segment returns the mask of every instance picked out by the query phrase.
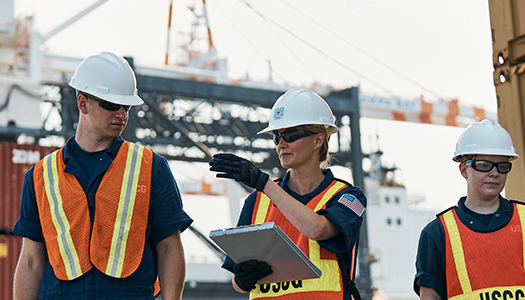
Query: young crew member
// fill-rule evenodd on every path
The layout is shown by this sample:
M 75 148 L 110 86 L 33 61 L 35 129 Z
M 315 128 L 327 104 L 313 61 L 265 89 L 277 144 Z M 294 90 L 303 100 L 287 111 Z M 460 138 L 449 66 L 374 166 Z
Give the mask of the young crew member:
M 518 158 L 510 136 L 503 127 L 488 120 L 470 124 L 460 136 L 457 142 L 453 160 L 459 163 L 459 170 L 467 184 L 467 196 L 460 198 L 458 204 L 437 215 L 436 219 L 430 222 L 421 232 L 416 262 L 417 273 L 414 282 L 414 289 L 421 299 L 477 299 L 481 300 L 502 299 L 516 299 L 525 298 L 525 282 L 524 259 L 525 232 L 522 228 L 525 224 L 525 207 L 522 203 L 505 199 L 500 194 L 505 186 L 506 180 L 512 166 L 511 161 Z

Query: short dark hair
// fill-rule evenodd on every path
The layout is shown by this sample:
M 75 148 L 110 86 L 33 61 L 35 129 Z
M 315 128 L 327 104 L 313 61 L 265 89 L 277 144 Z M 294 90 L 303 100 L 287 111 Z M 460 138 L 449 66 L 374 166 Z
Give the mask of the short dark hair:
M 476 155 L 474 154 L 465 154 L 467 155 L 463 155 L 457 156 L 454 160 L 457 162 L 462 163 L 468 160 L 472 160 L 475 159 Z

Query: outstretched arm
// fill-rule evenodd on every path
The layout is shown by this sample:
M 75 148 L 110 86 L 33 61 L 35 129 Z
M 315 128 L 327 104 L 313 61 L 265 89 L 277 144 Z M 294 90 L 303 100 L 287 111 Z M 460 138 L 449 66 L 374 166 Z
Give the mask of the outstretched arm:
M 264 192 L 281 211 L 292 224 L 307 237 L 313 240 L 324 240 L 338 235 L 340 232 L 337 226 L 327 218 L 318 214 L 303 204 L 296 200 L 275 183 L 269 179 L 269 175 L 263 172 L 251 162 L 234 154 L 223 153 L 219 154 L 215 154 L 210 162 L 210 171 L 220 172 L 216 176 L 220 178 L 231 178 L 255 189 Z

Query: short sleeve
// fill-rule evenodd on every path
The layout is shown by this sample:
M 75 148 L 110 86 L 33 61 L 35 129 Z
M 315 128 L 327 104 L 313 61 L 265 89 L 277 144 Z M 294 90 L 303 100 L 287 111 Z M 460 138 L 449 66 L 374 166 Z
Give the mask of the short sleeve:
M 39 218 L 38 208 L 36 200 L 33 178 L 33 172 L 34 168 L 32 167 L 26 172 L 22 189 L 20 205 L 20 215 L 12 231 L 13 234 L 30 239 L 37 242 L 44 242 L 44 240 Z
M 153 160 L 150 211 L 150 225 L 151 239 L 154 246 L 156 244 L 179 230 L 183 231 L 190 226 L 193 221 L 184 211 L 181 196 L 177 184 L 166 159 L 158 154 L 154 154 Z
M 420 235 L 416 260 L 416 272 L 413 289 L 419 295 L 420 287 L 426 287 L 434 289 L 440 296 L 443 300 L 447 298 L 446 287 L 445 236 L 443 228 L 439 219 L 436 219 L 425 226 Z
M 362 190 L 358 187 L 353 187 L 344 188 L 344 190 L 336 194 L 327 204 L 327 208 L 318 211 L 317 213 L 326 217 L 338 227 L 342 234 L 330 239 L 319 241 L 320 246 L 334 253 L 344 253 L 350 251 L 356 243 L 358 238 L 363 218 L 362 217 L 367 204 L 366 198 Z

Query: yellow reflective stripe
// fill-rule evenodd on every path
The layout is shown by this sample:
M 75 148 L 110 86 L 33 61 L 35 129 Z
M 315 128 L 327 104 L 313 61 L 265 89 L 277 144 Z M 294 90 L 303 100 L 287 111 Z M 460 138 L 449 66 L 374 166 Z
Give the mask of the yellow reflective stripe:
M 525 268 L 525 205 L 516 205 L 520 220 L 521 229 L 524 248 L 523 254 L 524 256 L 524 270 Z
M 338 181 L 324 194 L 322 198 L 313 210 L 316 212 L 322 208 L 339 190 L 345 186 L 345 184 Z M 316 264 L 321 262 L 320 255 L 320 247 L 317 241 L 309 239 L 309 244 L 310 254 L 309 258 Z
M 458 295 L 453 297 L 449 297 L 448 299 L 459 300 L 477 300 L 500 299 L 506 299 L 510 300 L 515 299 L 523 299 L 525 296 L 525 286 L 502 286 L 500 287 L 493 287 L 481 289 L 465 294 Z
M 315 280 L 317 287 L 313 287 L 312 291 L 340 291 L 341 289 L 339 274 L 339 266 L 337 260 L 325 259 L 320 259 L 320 246 L 316 240 L 308 239 L 309 247 L 310 259 L 323 273 L 319 279 L 315 279 L 305 280 L 305 281 L 311 281 Z M 304 284 L 308 284 L 307 282 Z
M 324 291 L 340 291 L 341 287 L 340 285 L 339 270 L 338 262 L 334 260 L 322 260 L 320 257 L 320 245 L 316 240 L 308 239 L 309 245 L 309 257 L 311 261 L 323 271 L 323 275 L 317 280 L 317 284 L 320 284 Z M 337 181 L 332 187 L 330 187 L 316 206 L 314 210 L 316 212 L 322 208 L 337 192 L 345 186 L 345 184 L 341 182 Z M 327 272 L 327 270 L 336 270 L 336 272 Z M 315 290 L 319 290 L 318 288 Z
M 122 270 L 124 263 L 127 241 L 129 234 L 135 201 L 138 182 L 139 178 L 143 152 L 144 147 L 130 142 L 128 149 L 126 165 L 122 182 L 119 204 L 115 222 L 108 264 L 106 270 L 106 274 L 116 277 L 121 277 Z
M 338 262 L 337 260 L 325 259 L 321 259 L 321 251 L 320 246 L 317 241 L 308 238 L 309 248 L 309 259 L 323 272 L 320 278 L 314 279 L 309 279 L 301 280 L 301 284 L 300 288 L 293 288 L 291 284 L 289 288 L 285 289 L 279 289 L 278 293 L 271 289 L 263 293 L 261 290 L 261 285 L 257 284 L 255 289 L 250 292 L 250 299 L 279 297 L 280 296 L 301 292 L 338 292 L 342 289 Z M 347 185 L 338 181 L 327 190 L 313 210 L 317 212 L 320 209 L 338 192 Z M 256 220 L 262 220 L 261 223 L 265 220 L 269 205 L 270 200 L 265 194 L 261 194 Z
M 345 184 L 341 182 L 337 181 L 323 196 L 321 200 L 316 206 L 314 210 L 315 212 L 322 208 L 339 190 L 345 186 Z
M 266 194 L 262 193 L 261 194 L 259 204 L 255 220 L 254 225 L 264 223 L 265 220 L 269 209 L 270 204 L 270 200 L 268 196 Z
M 462 290 L 464 294 L 471 293 L 472 289 L 467 269 L 463 250 L 462 243 L 457 224 L 452 209 L 443 214 L 443 218 L 445 222 L 447 230 L 449 234 L 449 239 L 451 244 L 452 252 L 458 275 L 458 277 Z
M 262 224 L 265 220 L 270 204 L 270 200 L 266 194 L 262 193 L 260 199 L 259 204 L 254 224 Z M 336 192 L 346 185 L 341 182 L 337 181 L 325 194 L 322 199 L 317 205 L 313 211 L 317 211 L 331 199 Z
M 82 275 L 79 259 L 70 232 L 70 225 L 64 210 L 61 196 L 59 188 L 59 180 L 57 164 L 57 150 L 51 154 L 45 157 L 43 163 L 43 175 L 46 194 L 50 209 L 50 215 L 57 234 L 57 241 L 66 272 L 67 279 L 74 279 Z

